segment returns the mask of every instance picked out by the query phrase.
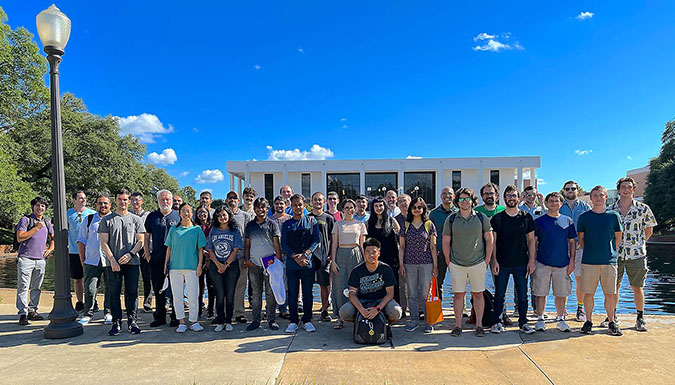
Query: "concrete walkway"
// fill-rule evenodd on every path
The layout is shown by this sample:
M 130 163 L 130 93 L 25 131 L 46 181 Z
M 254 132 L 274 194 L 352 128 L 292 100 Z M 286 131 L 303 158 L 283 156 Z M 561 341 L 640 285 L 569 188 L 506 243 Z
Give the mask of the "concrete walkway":
M 548 331 L 526 336 L 511 328 L 506 333 L 478 338 L 468 329 L 458 338 L 449 337 L 449 333 L 454 322 L 449 313 L 433 334 L 424 335 L 421 329 L 407 334 L 400 325 L 394 328 L 394 346 L 362 346 L 352 343 L 350 326 L 338 331 L 332 329 L 333 324 L 315 322 L 317 333 L 307 333 L 302 329 L 294 336 L 282 333 L 288 322 L 281 319 L 282 330 L 273 332 L 264 327 L 254 332 L 246 332 L 243 325 L 235 325 L 235 331 L 216 333 L 204 322 L 205 332 L 178 334 L 168 327 L 150 329 L 151 314 L 139 312 L 141 334 L 132 336 L 125 331 L 115 338 L 107 336 L 108 327 L 98 319 L 86 326 L 84 335 L 67 340 L 44 340 L 42 329 L 49 321 L 34 322 L 26 327 L 18 326 L 15 306 L 15 290 L 0 288 L 0 382 L 16 384 L 51 383 L 55 384 L 92 382 L 98 384 L 143 383 L 184 384 L 461 384 L 568 384 L 581 383 L 642 384 L 671 384 L 675 363 L 674 347 L 675 316 L 648 316 L 649 333 L 638 333 L 633 330 L 633 317 L 620 317 L 624 337 L 612 337 L 598 327 L 590 337 L 578 333 L 581 324 L 571 320 L 572 333 L 556 331 L 554 323 L 548 323 Z M 52 305 L 52 293 L 43 292 L 40 312 L 46 316 Z M 602 319 L 597 315 L 596 324 Z

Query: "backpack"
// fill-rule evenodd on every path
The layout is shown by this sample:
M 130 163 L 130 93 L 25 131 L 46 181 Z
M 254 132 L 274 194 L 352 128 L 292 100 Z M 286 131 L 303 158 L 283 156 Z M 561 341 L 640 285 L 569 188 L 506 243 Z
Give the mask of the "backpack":
M 452 230 L 452 226 L 459 212 L 455 212 L 448 217 L 447 221 L 448 221 L 450 225 L 450 229 Z M 483 213 L 476 211 L 476 215 L 479 219 L 481 224 L 481 233 L 484 223 L 486 219 Z M 485 241 L 484 236 L 480 236 L 483 242 L 484 252 L 486 251 L 485 245 Z M 450 239 L 452 243 L 452 240 L 454 237 Z
M 427 220 L 424 224 L 425 229 L 428 235 L 430 235 L 431 227 L 431 223 L 433 223 L 429 220 Z M 405 225 L 405 232 L 403 233 L 407 234 L 407 232 L 411 224 L 411 222 L 407 222 L 406 220 Z
M 493 323 L 494 305 L 494 297 L 491 292 L 487 289 L 483 290 L 484 303 L 484 307 L 482 321 L 483 327 L 489 328 L 493 326 L 494 322 Z M 473 297 L 471 300 L 472 307 L 473 305 Z M 472 313 L 474 313 L 472 308 Z
M 19 242 L 18 240 L 17 231 L 15 227 L 15 229 L 13 239 L 13 249 L 17 252 L 18 252 L 20 245 L 24 242 Z M 29 214 L 28 215 L 24 215 L 24 217 L 27 217 L 29 222 L 26 231 L 30 231 L 36 225 L 37 221 Z M 49 219 L 45 218 L 44 219 L 45 225 L 48 229 L 51 225 Z M 18 225 L 17 223 L 17 227 L 18 229 Z
M 355 342 L 359 344 L 382 344 L 391 338 L 391 330 L 385 319 L 385 317 L 382 312 L 378 313 L 376 317 L 371 320 L 365 318 L 358 310 L 354 324 L 354 330 L 353 337 Z

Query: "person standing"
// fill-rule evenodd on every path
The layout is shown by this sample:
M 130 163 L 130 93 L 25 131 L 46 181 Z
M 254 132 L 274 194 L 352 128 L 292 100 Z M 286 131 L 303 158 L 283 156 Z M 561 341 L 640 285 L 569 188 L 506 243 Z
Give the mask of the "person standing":
M 388 190 L 385 195 L 385 200 L 387 204 L 387 214 L 393 218 L 400 214 L 401 210 L 397 207 L 398 195 L 395 190 Z
M 143 248 L 139 254 L 141 263 L 140 266 L 142 282 L 143 282 L 143 293 L 144 297 L 143 308 L 144 312 L 152 312 L 152 296 L 151 273 L 150 265 L 145 257 Z M 144 225 L 149 212 L 145 211 L 142 206 L 144 202 L 144 198 L 140 192 L 135 192 L 131 194 L 130 203 L 131 207 L 130 212 L 140 217 Z
M 407 194 L 402 194 L 398 200 L 397 203 L 399 210 L 399 214 L 393 217 L 398 223 L 401 228 L 403 227 L 405 222 L 407 218 L 408 210 L 411 201 L 411 197 Z
M 564 315 L 567 298 L 571 293 L 572 282 L 570 276 L 574 269 L 575 263 L 576 243 L 575 239 L 577 235 L 572 218 L 560 214 L 559 210 L 562 204 L 563 198 L 561 194 L 556 191 L 547 195 L 545 201 L 548 210 L 547 214 L 538 217 L 535 221 L 535 242 L 537 246 L 536 268 L 532 277 L 534 284 L 533 294 L 536 295 L 536 310 L 538 317 L 534 330 L 545 331 L 544 311 L 548 294 L 551 286 L 555 297 L 556 319 L 558 330 L 569 333 L 570 329 L 565 321 Z
M 629 283 L 634 294 L 634 301 L 637 313 L 635 329 L 642 332 L 648 331 L 644 316 L 644 288 L 647 272 L 648 272 L 646 243 L 652 234 L 657 222 L 649 206 L 634 199 L 634 194 L 637 187 L 636 181 L 630 177 L 620 178 L 616 185 L 620 198 L 610 208 L 620 214 L 624 231 L 622 236 L 622 240 L 618 247 L 618 256 L 617 289 L 615 309 L 618 304 L 619 290 L 623 278 L 624 272 L 628 275 Z
M 580 192 L 580 188 L 577 182 L 570 180 L 564 183 L 562 191 L 565 199 L 559 211 L 561 215 L 565 215 L 572 218 L 576 229 L 578 230 L 578 220 L 581 214 L 590 210 L 590 206 L 585 202 L 577 198 Z M 575 265 L 574 274 L 576 285 L 577 308 L 575 316 L 576 322 L 586 322 L 586 315 L 584 309 L 584 294 L 581 288 L 582 276 L 582 271 L 581 267 L 583 252 L 581 245 L 576 237 Z
M 123 280 L 128 332 L 132 334 L 139 334 L 141 330 L 136 323 L 136 313 L 138 306 L 138 285 L 140 260 L 138 253 L 143 246 L 144 236 L 142 219 L 128 211 L 130 192 L 124 187 L 116 192 L 115 196 L 116 204 L 116 211 L 104 217 L 100 222 L 98 230 L 100 237 L 101 246 L 109 261 L 108 274 L 110 285 L 110 301 L 113 323 L 108 335 L 114 336 L 119 334 L 122 324 L 122 309 L 120 299 Z
M 209 190 L 205 190 L 200 193 L 199 200 L 199 206 L 201 207 L 205 207 L 208 211 L 210 216 L 214 215 L 215 209 L 211 208 L 211 205 L 213 201 L 212 194 Z M 195 214 L 196 216 L 196 211 Z
M 400 213 L 393 218 L 399 226 L 399 232 L 404 226 L 407 216 L 411 198 L 408 194 L 401 194 L 397 202 Z M 407 282 L 406 277 L 400 274 L 400 267 L 395 271 L 398 276 L 400 304 L 403 310 L 403 314 L 402 317 L 406 317 L 406 311 L 408 308 L 408 299 Z M 419 305 L 418 314 L 422 318 L 424 314 L 425 304 L 420 301 Z M 411 314 L 414 314 L 414 311 L 410 311 Z M 398 259 L 398 253 L 395 258 Z M 418 298 L 421 298 L 421 292 Z M 398 261 L 396 264 L 399 265 Z M 397 236 L 398 238 L 398 231 Z
M 237 281 L 234 300 L 234 315 L 238 323 L 245 324 L 249 321 L 245 318 L 244 305 L 245 292 L 247 287 L 248 269 L 244 262 L 244 252 L 242 246 L 238 253 L 238 262 L 240 274 Z M 237 225 L 237 228 L 240 232 L 240 236 L 243 240 L 245 227 L 254 217 L 253 213 L 239 209 L 239 204 L 240 200 L 238 194 L 234 191 L 230 191 L 226 196 L 226 202 L 230 209 Z
M 183 201 L 181 197 L 177 195 L 175 195 L 174 197 L 173 195 L 172 205 L 171 209 L 177 212 L 178 212 L 178 210 Z
M 290 201 L 280 195 L 275 198 L 273 204 L 273 214 L 268 214 L 269 218 L 277 223 L 278 227 L 281 229 L 284 222 L 293 217 L 285 212 L 287 207 L 290 207 Z M 289 319 L 290 317 L 288 310 L 287 302 L 283 304 L 278 304 L 279 317 L 285 319 Z M 284 267 L 286 264 L 286 256 L 282 249 L 282 254 L 281 256 Z
M 429 291 L 432 278 L 438 275 L 436 244 L 437 231 L 434 225 L 428 218 L 426 202 L 420 197 L 416 197 L 412 200 L 404 226 L 400 229 L 399 238 L 400 247 L 399 254 L 400 274 L 407 278 L 408 300 L 411 311 L 419 307 L 419 302 L 425 302 L 425 298 L 419 298 L 420 293 L 425 297 Z M 411 319 L 405 330 L 411 333 L 419 326 L 419 322 L 411 315 Z M 434 329 L 432 325 L 428 323 L 428 319 L 425 306 L 425 320 L 424 333 L 431 333 Z
M 375 239 L 380 243 L 378 260 L 385 263 L 393 270 L 395 278 L 394 287 L 394 299 L 398 305 L 401 301 L 401 296 L 399 288 L 400 282 L 398 271 L 400 270 L 398 255 L 399 251 L 398 236 L 400 229 L 398 222 L 386 214 L 386 205 L 384 199 L 379 196 L 372 200 L 370 210 L 371 214 L 366 224 L 368 234 L 371 239 Z
M 543 196 L 537 192 L 537 190 L 533 185 L 525 187 L 521 196 L 521 204 L 519 205 L 519 209 L 529 213 L 535 220 L 545 214 L 546 212 Z M 530 298 L 533 310 L 537 315 L 537 301 L 536 296 L 534 293 L 534 278 L 532 274 L 529 278 L 529 289 L 531 293 Z M 514 293 L 514 302 L 517 304 L 518 302 L 517 294 Z M 516 307 L 516 313 L 518 310 L 517 306 Z
M 77 243 L 77 238 L 84 219 L 89 215 L 93 214 L 96 212 L 86 206 L 87 200 L 85 192 L 81 190 L 72 194 L 72 199 L 73 207 L 67 210 L 68 236 L 69 263 L 70 269 L 70 276 L 73 281 L 77 301 L 75 307 L 76 312 L 82 312 L 84 309 L 84 290 L 83 281 L 84 275 L 83 266 L 80 260 Z
M 242 194 L 243 202 L 241 208 L 243 211 L 248 212 L 255 216 L 254 209 L 254 201 L 257 195 L 257 191 L 252 187 L 249 186 L 244 188 Z
M 285 222 L 282 227 L 281 248 L 287 254 L 286 270 L 288 285 L 288 302 L 290 313 L 290 323 L 285 333 L 294 333 L 299 329 L 298 298 L 301 287 L 302 289 L 302 301 L 305 305 L 302 320 L 306 332 L 313 332 L 317 330 L 311 322 L 313 297 L 312 290 L 315 275 L 312 255 L 319 246 L 321 241 L 319 228 L 315 218 L 304 215 L 305 207 L 304 197 L 300 194 L 295 194 L 291 199 L 291 207 L 293 211 L 293 217 Z
M 333 216 L 323 211 L 325 200 L 323 192 L 315 192 L 312 196 L 312 212 L 308 215 L 316 219 L 321 236 L 321 241 L 320 246 L 314 251 L 314 261 L 319 265 L 316 269 L 316 282 L 320 285 L 321 303 L 321 307 L 320 318 L 322 322 L 331 322 L 332 320 L 328 312 L 330 288 L 330 258 L 332 233 L 334 226 L 334 220 Z
M 356 206 L 356 211 L 354 214 L 354 219 L 366 223 L 370 215 L 366 210 L 368 207 L 368 198 L 364 195 L 360 195 L 355 198 Z
M 108 215 L 111 210 L 111 203 L 109 197 L 104 194 L 97 198 L 96 203 L 97 212 L 86 217 L 80 229 L 77 240 L 80 259 L 84 267 L 84 282 L 85 292 L 84 313 L 79 322 L 83 324 L 90 322 L 94 314 L 96 301 L 97 292 L 101 278 L 103 277 L 105 287 L 104 306 L 104 324 L 112 324 L 112 316 L 110 312 L 110 303 L 109 286 L 106 268 L 108 264 L 105 254 L 102 249 L 100 243 L 100 237 L 98 233 L 98 229 L 101 219 Z
M 518 189 L 512 185 L 508 185 L 504 191 L 504 201 L 506 205 L 506 209 L 494 215 L 491 220 L 495 241 L 496 257 L 492 262 L 492 272 L 495 276 L 494 324 L 490 332 L 499 333 L 504 332 L 504 326 L 501 319 L 509 277 L 513 275 L 514 289 L 518 296 L 518 309 L 527 309 L 527 277 L 535 271 L 536 246 L 534 236 L 534 220 L 530 214 L 518 209 L 519 195 Z M 536 332 L 528 325 L 527 311 L 520 311 L 518 322 L 520 331 L 526 334 L 530 334 Z
M 293 188 L 289 185 L 285 185 L 280 188 L 279 194 L 289 203 L 289 205 L 286 207 L 285 212 L 291 216 L 293 215 L 292 208 L 290 207 L 290 199 L 294 194 Z M 269 216 L 275 212 L 271 206 L 268 213 Z M 305 209 L 303 212 L 304 216 L 308 214 L 308 211 Z
M 330 191 L 327 195 L 327 213 L 333 216 L 335 222 L 342 220 L 342 215 L 338 208 L 339 207 L 340 199 L 338 193 L 334 191 Z
M 21 218 L 16 227 L 16 237 L 19 244 L 17 262 L 17 293 L 16 306 L 18 310 L 19 325 L 29 325 L 31 320 L 39 321 L 45 319 L 38 312 L 41 288 L 46 269 L 46 260 L 54 248 L 54 230 L 50 220 L 44 217 L 48 202 L 43 198 L 37 197 L 31 200 L 32 213 Z
M 281 255 L 280 242 L 281 232 L 275 221 L 270 220 L 267 216 L 267 211 L 270 203 L 263 197 L 255 199 L 253 205 L 256 217 L 246 225 L 244 240 L 244 260 L 248 270 L 251 291 L 249 295 L 252 309 L 252 321 L 245 331 L 252 331 L 260 327 L 262 307 L 262 293 L 265 292 L 267 317 L 270 330 L 278 330 L 279 326 L 276 322 L 276 312 L 277 304 L 263 260 L 271 257 L 274 263 L 281 263 Z
M 455 192 L 451 187 L 445 186 L 441 191 L 440 197 L 441 199 L 441 204 L 430 212 L 429 218 L 439 231 L 443 231 L 445 222 L 449 215 L 458 212 L 457 208 L 454 204 Z M 446 255 L 444 257 L 442 243 L 443 237 L 437 237 L 436 247 L 438 258 L 438 292 L 439 298 L 442 302 L 443 294 L 443 287 L 446 274 L 448 267 L 446 263 Z
M 161 291 L 166 277 L 166 272 L 164 269 L 166 254 L 165 238 L 170 228 L 179 224 L 180 218 L 178 212 L 172 209 L 172 203 L 175 199 L 170 191 L 166 190 L 161 190 L 156 193 L 158 209 L 150 213 L 146 218 L 144 225 L 144 229 L 145 233 L 143 246 L 145 258 L 149 263 L 150 267 L 152 286 L 155 290 L 155 310 L 153 314 L 153 321 L 148 325 L 153 328 L 166 324 L 167 291 Z M 178 327 L 178 322 L 175 316 L 175 312 L 172 305 L 170 316 L 170 327 Z
M 473 309 L 475 313 L 476 335 L 482 338 L 485 334 L 482 323 L 484 310 L 484 296 L 486 271 L 491 259 L 493 247 L 493 238 L 491 225 L 487 217 L 483 214 L 475 211 L 478 201 L 473 190 L 469 188 L 460 188 L 457 193 L 457 197 L 453 200 L 459 208 L 458 212 L 451 213 L 446 219 L 443 226 L 442 246 L 444 258 L 449 269 L 454 296 L 453 303 L 455 318 L 455 326 L 451 332 L 451 336 L 459 336 L 462 331 L 462 319 L 467 283 L 469 283 L 472 297 L 474 304 Z
M 482 186 L 480 190 L 480 194 L 484 204 L 479 206 L 475 207 L 475 210 L 484 214 L 489 218 L 491 218 L 498 213 L 504 211 L 505 207 L 498 204 L 499 192 L 499 188 L 496 184 L 492 183 L 487 183 L 486 185 Z
M 585 334 L 591 333 L 593 324 L 592 319 L 594 304 L 594 295 L 599 281 L 605 297 L 604 303 L 607 314 L 609 335 L 619 336 L 623 334 L 616 322 L 615 308 L 616 304 L 617 276 L 617 250 L 622 241 L 623 229 L 621 218 L 618 212 L 606 209 L 607 191 L 603 186 L 597 185 L 591 191 L 590 196 L 593 205 L 592 209 L 580 215 L 578 223 L 578 238 L 584 251 L 582 259 L 582 280 L 581 285 L 584 292 L 584 303 L 587 321 L 582 326 L 581 332 Z
M 199 313 L 199 317 L 201 318 L 205 307 L 203 299 L 206 289 L 208 294 L 207 318 L 212 318 L 214 311 L 214 304 L 213 297 L 216 295 L 211 281 L 210 276 L 207 272 L 210 266 L 210 262 L 209 258 L 203 258 L 202 273 L 199 278 L 199 293 L 198 300 L 200 308 Z M 207 240 L 210 232 L 212 219 L 208 207 L 200 205 L 196 211 L 194 224 L 200 227 Z

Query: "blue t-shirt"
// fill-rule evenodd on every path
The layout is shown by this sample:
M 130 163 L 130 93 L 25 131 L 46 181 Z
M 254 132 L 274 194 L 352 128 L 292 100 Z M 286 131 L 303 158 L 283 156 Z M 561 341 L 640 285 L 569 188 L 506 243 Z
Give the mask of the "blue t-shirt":
M 563 267 L 568 266 L 570 261 L 569 250 L 569 239 L 574 239 L 577 235 L 572 218 L 562 215 L 556 218 L 547 215 L 543 215 L 535 219 L 535 235 L 538 239 L 537 256 L 537 261 L 545 265 L 555 267 Z
M 233 250 L 236 248 L 243 249 L 243 244 L 241 234 L 239 230 L 233 230 L 229 228 L 225 230 L 222 230 L 218 228 L 211 228 L 206 247 L 206 250 L 212 250 L 219 262 L 224 262 L 228 259 Z
M 165 216 L 158 209 L 149 214 L 146 218 L 144 225 L 146 233 L 150 233 L 151 239 L 151 261 L 164 261 L 166 256 L 166 251 L 165 240 L 168 232 L 171 227 L 175 227 L 180 221 L 180 217 L 177 211 L 173 210 Z
M 70 254 L 78 254 L 77 239 L 82 223 L 86 221 L 86 217 L 97 212 L 89 208 L 85 207 L 82 212 L 78 212 L 73 208 L 68 209 L 67 213 L 68 233 L 68 248 Z
M 584 248 L 583 252 L 582 263 L 593 265 L 612 265 L 617 263 L 617 251 L 615 245 L 616 242 L 614 233 L 623 231 L 622 221 L 618 213 L 612 210 L 608 210 L 603 213 L 596 213 L 592 211 L 588 211 L 580 215 L 578 222 L 578 233 L 584 233 Z
M 282 226 L 281 235 L 281 247 L 288 257 L 286 261 L 287 270 L 294 270 L 311 269 L 313 266 L 311 259 L 309 264 L 305 266 L 299 266 L 291 256 L 291 255 L 305 252 L 307 250 L 314 252 L 319 246 L 321 241 L 319 228 L 316 219 L 310 216 L 303 216 L 299 221 L 294 218 L 287 219 Z
M 198 254 L 198 249 L 205 247 L 207 242 L 201 227 L 192 225 L 191 227 L 175 226 L 171 227 L 164 243 L 165 246 L 172 247 L 169 265 L 170 270 L 178 269 L 191 270 L 196 270 L 199 261 Z

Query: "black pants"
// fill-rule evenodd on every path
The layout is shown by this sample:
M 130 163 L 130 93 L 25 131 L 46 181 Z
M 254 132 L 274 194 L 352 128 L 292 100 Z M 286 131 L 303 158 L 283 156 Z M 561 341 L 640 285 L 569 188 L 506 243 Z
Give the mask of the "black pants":
M 151 260 L 149 264 L 150 268 L 150 276 L 152 283 L 152 285 L 155 289 L 155 311 L 152 316 L 154 320 L 162 323 L 166 323 L 166 293 L 171 291 L 170 287 L 165 291 L 159 294 L 159 292 L 163 285 L 165 279 L 164 268 L 165 260 Z M 176 319 L 175 313 L 172 307 L 170 316 L 172 320 Z
M 200 318 L 202 314 L 202 310 L 205 306 L 203 299 L 205 290 L 208 290 L 208 297 L 207 314 L 212 314 L 214 309 L 214 300 L 215 292 L 211 278 L 210 274 L 208 272 L 210 268 L 215 268 L 214 264 L 210 263 L 204 266 L 202 270 L 202 274 L 199 278 L 199 306 L 200 304 L 199 314 Z
M 287 270 L 288 294 L 287 301 L 289 306 L 290 318 L 290 322 L 298 324 L 299 319 L 298 308 L 298 297 L 301 286 L 302 288 L 302 300 L 304 313 L 302 319 L 303 323 L 311 322 L 312 314 L 313 296 L 312 291 L 315 275 L 315 270 L 311 268 L 307 269 Z
M 151 306 L 152 296 L 151 271 L 150 264 L 141 253 L 140 262 L 141 260 L 140 268 L 143 285 L 144 306 L 146 305 Z
M 443 288 L 444 282 L 448 269 L 448 267 L 442 251 L 437 251 L 438 259 L 438 274 L 437 278 L 438 288 L 438 292 L 439 300 L 443 300 Z M 424 293 L 425 296 L 428 293 Z
M 120 299 L 122 287 L 122 281 L 124 281 L 124 295 L 127 319 L 136 321 L 136 313 L 138 305 L 138 289 L 139 265 L 134 265 L 122 264 L 119 271 L 113 272 L 111 267 L 107 267 L 108 273 L 108 283 L 110 286 L 110 304 L 113 321 L 122 321 L 122 315 L 121 301 Z
M 216 323 L 220 324 L 232 322 L 234 310 L 234 301 L 236 285 L 238 279 L 240 275 L 240 269 L 236 260 L 221 275 L 218 271 L 214 263 L 208 270 L 215 292 L 216 302 L 215 304 L 217 317 L 216 318 Z

